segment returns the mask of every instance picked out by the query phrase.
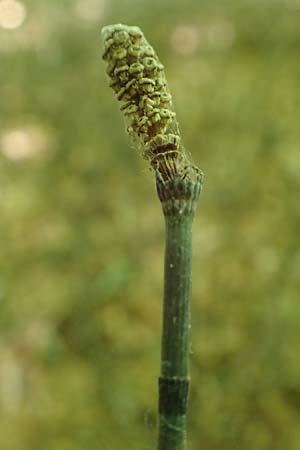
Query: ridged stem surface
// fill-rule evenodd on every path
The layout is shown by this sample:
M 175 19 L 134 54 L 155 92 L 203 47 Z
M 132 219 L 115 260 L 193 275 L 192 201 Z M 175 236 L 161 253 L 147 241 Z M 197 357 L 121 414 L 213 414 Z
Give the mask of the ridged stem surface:
M 181 179 L 157 183 L 158 194 L 162 204 L 165 220 L 166 236 L 165 259 L 165 274 L 163 313 L 163 324 L 161 362 L 161 373 L 159 379 L 159 423 L 158 450 L 184 450 L 186 446 L 186 420 L 189 380 L 190 315 L 191 286 L 192 240 L 192 225 L 196 203 L 200 193 L 201 184 L 199 180 L 195 181 Z

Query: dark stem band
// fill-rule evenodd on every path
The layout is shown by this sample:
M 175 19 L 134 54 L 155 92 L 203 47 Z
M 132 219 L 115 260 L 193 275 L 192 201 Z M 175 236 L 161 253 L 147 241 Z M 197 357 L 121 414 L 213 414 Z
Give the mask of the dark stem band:
M 185 415 L 187 410 L 187 406 L 189 383 L 189 379 L 185 378 L 181 379 L 176 377 L 159 377 L 159 413 L 163 415 Z

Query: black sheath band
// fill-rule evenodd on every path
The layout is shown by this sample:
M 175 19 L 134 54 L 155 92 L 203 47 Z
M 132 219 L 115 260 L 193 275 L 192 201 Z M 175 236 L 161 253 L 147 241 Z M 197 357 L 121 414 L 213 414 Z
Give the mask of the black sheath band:
M 188 391 L 189 387 L 189 381 L 187 378 L 167 377 L 159 377 L 159 413 L 166 415 L 185 415 L 187 410 Z

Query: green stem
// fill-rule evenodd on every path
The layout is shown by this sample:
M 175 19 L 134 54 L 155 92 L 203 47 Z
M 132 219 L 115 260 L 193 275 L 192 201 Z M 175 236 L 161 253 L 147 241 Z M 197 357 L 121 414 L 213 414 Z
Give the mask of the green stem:
M 168 181 L 157 180 L 157 187 L 158 194 L 161 201 L 165 219 L 166 233 L 165 264 L 165 274 L 161 366 L 161 374 L 159 378 L 159 425 L 158 450 L 184 450 L 186 445 L 186 418 L 189 382 L 190 312 L 191 282 L 192 238 L 192 224 L 196 205 L 201 189 L 200 177 L 197 181 L 176 179 Z

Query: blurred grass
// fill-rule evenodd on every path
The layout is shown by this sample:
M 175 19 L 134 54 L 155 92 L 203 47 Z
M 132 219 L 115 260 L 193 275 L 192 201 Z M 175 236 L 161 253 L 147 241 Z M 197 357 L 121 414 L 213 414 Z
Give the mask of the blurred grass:
M 300 445 L 299 416 L 300 407 L 299 310 L 300 251 L 299 246 L 300 95 L 299 84 L 300 4 L 298 0 L 199 2 L 195 0 L 181 1 L 58 1 L 26 1 L 27 20 L 17 30 L 0 29 L 0 124 L 1 265 L 0 284 L 1 315 L 0 368 L 0 433 L 2 450 L 48 450 L 119 449 L 126 445 L 132 449 L 155 449 L 155 425 L 159 363 L 163 251 L 163 222 L 154 190 L 153 176 L 127 140 L 118 106 L 109 91 L 101 58 L 100 29 L 105 24 L 119 22 L 140 25 L 164 62 L 186 146 L 207 177 L 194 228 L 194 257 L 192 375 L 189 424 L 189 449 L 298 450 Z

